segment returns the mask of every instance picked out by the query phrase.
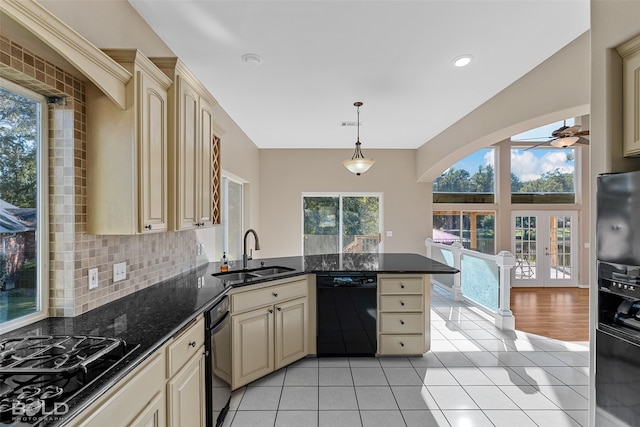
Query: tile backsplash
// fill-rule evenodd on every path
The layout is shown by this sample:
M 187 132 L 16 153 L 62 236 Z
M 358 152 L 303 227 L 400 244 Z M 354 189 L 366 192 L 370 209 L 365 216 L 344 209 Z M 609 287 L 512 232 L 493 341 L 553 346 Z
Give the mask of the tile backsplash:
M 66 96 L 67 102 L 65 106 L 50 105 L 48 127 L 49 181 L 49 311 L 51 316 L 75 316 L 193 268 L 201 261 L 196 258 L 196 237 L 194 231 L 169 232 L 136 236 L 110 236 L 90 235 L 86 233 L 86 202 L 87 198 L 86 173 L 86 133 L 85 88 L 86 83 L 69 72 L 43 59 L 14 42 L 8 35 L 0 34 L 0 76 L 46 96 Z M 127 262 L 127 279 L 113 283 L 113 263 Z M 87 285 L 89 268 L 98 268 L 98 288 L 90 291 Z

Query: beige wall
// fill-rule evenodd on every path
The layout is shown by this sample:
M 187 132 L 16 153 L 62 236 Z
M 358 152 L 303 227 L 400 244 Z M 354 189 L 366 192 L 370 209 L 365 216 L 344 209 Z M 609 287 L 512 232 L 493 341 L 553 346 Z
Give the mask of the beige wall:
M 383 219 L 384 231 L 392 231 L 394 236 L 387 238 L 383 232 L 384 252 L 402 252 L 425 253 L 424 241 L 428 233 L 426 219 L 430 214 L 429 189 L 427 184 L 415 182 L 415 150 L 371 150 L 366 148 L 366 140 L 362 140 L 364 154 L 377 160 L 375 165 L 363 175 L 357 176 L 347 171 L 341 161 L 352 156 L 353 150 L 260 150 L 260 222 L 263 226 L 260 231 L 261 250 L 256 256 L 264 257 L 300 255 L 302 250 L 302 192 L 379 192 L 383 194 Z

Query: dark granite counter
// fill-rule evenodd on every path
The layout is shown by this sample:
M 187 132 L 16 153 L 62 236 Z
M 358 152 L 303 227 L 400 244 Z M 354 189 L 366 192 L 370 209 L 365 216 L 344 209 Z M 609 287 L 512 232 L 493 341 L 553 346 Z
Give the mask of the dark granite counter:
M 244 286 L 268 280 L 275 280 L 302 274 L 329 273 L 369 272 L 382 273 L 419 274 L 456 274 L 458 270 L 446 265 L 421 255 L 409 253 L 359 254 L 330 254 L 260 259 L 249 261 L 247 269 L 259 269 L 264 262 L 264 267 L 274 267 L 279 266 L 292 269 L 292 271 L 264 278 L 249 278 L 242 280 L 226 281 L 223 274 L 215 278 L 220 283 L 233 287 Z M 229 271 L 231 272 L 243 268 L 240 262 Z M 215 268 L 219 268 L 220 263 L 214 263 Z
M 225 280 L 224 276 L 212 276 L 219 272 L 220 263 L 211 263 L 139 291 L 74 318 L 48 318 L 0 336 L 4 338 L 31 335 L 88 335 L 120 338 L 126 341 L 130 352 L 122 363 L 69 401 L 70 412 L 64 420 L 47 425 L 60 426 L 65 424 L 176 334 L 192 320 L 225 296 L 231 288 L 244 286 L 312 273 L 333 272 L 358 272 L 436 274 L 455 274 L 458 270 L 417 254 L 398 253 L 394 254 L 334 254 L 249 260 L 248 269 L 281 266 L 292 270 L 283 273 L 234 281 Z M 231 272 L 241 269 L 241 262 L 237 263 L 231 267 Z

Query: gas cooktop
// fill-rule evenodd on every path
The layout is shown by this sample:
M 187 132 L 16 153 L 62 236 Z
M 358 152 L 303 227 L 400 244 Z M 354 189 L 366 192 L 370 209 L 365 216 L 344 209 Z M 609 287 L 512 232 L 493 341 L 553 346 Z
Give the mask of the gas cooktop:
M 127 345 L 123 339 L 89 336 L 27 336 L 0 340 L 0 426 L 42 426 L 64 419 L 68 409 L 67 403 L 69 399 L 117 365 L 127 354 Z

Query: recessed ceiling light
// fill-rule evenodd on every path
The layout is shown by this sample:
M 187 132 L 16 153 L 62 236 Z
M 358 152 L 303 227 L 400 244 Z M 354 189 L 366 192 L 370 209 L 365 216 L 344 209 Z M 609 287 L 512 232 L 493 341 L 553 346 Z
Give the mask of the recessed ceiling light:
M 473 55 L 467 54 L 456 57 L 453 61 L 453 64 L 457 67 L 464 67 L 470 64 L 473 59 Z
M 262 64 L 262 60 L 260 56 L 256 54 L 250 53 L 246 53 L 241 57 L 244 62 L 250 65 L 259 66 Z

